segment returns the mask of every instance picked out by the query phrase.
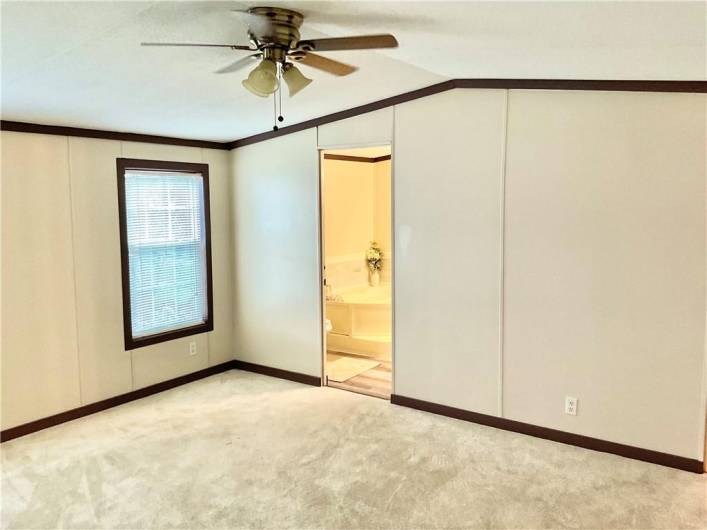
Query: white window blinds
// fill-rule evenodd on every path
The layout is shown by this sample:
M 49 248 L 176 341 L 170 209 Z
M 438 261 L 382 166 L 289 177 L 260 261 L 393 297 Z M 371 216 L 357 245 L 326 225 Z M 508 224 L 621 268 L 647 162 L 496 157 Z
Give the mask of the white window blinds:
M 129 262 L 129 280 L 132 335 L 136 338 L 193 326 L 206 322 L 208 316 L 204 214 L 204 182 L 201 174 L 191 173 L 126 170 L 125 175 L 125 200 Z

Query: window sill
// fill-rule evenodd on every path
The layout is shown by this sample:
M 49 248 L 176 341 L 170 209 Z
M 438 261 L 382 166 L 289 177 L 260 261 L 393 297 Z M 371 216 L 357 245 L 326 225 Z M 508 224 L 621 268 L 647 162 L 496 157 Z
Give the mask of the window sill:
M 146 336 L 135 338 L 125 335 L 125 349 L 129 351 L 143 347 L 157 344 L 177 339 L 213 331 L 213 322 L 210 318 L 207 322 L 198 325 Z

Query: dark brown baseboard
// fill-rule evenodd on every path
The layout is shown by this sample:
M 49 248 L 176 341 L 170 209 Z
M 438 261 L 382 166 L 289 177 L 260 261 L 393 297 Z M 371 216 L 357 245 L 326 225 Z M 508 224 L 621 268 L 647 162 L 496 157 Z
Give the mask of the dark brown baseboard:
M 233 369 L 243 370 L 315 386 L 321 386 L 321 379 L 317 377 L 241 361 L 233 360 L 156 384 L 73 409 L 7 429 L 0 432 L 0 442 L 4 442 L 41 430 L 139 399 L 183 385 L 203 378 Z
M 317 377 L 241 361 L 233 360 L 198 371 L 165 381 L 97 402 L 86 405 L 1 431 L 0 436 L 0 442 L 4 442 L 41 430 L 139 399 L 183 385 L 203 378 L 233 369 L 243 370 L 315 386 L 321 386 L 321 379 Z
M 233 368 L 269 376 L 293 381 L 313 386 L 321 386 L 321 378 L 319 377 L 309 375 L 261 365 L 238 360 L 232 360 Z
M 218 365 L 142 388 L 120 395 L 63 412 L 57 414 L 4 430 L 0 434 L 0 443 L 82 417 L 114 407 L 161 392 L 213 375 L 232 369 L 232 360 Z
M 604 452 L 642 461 L 696 473 L 704 473 L 703 461 L 636 447 L 534 425 L 504 418 L 497 417 L 393 394 L 390 403 L 415 409 L 518 433 L 593 450 Z
M 704 463 L 698 460 L 622 444 L 507 419 L 393 394 L 390 403 L 402 406 L 488 426 L 593 450 L 599 451 L 700 474 L 704 472 Z M 309 375 L 237 360 L 233 360 L 189 374 L 100 401 L 4 430 L 0 432 L 0 442 L 5 442 L 41 430 L 177 387 L 203 378 L 233 369 L 237 369 L 292 381 L 313 386 L 321 386 L 321 378 Z

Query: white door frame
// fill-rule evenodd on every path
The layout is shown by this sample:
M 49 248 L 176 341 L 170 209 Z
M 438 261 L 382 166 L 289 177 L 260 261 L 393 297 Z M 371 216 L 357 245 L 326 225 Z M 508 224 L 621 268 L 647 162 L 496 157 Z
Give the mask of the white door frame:
M 395 267 L 396 257 L 395 246 L 395 161 L 393 141 L 385 143 L 368 143 L 350 144 L 322 147 L 318 145 L 318 168 L 319 176 L 318 197 L 319 221 L 318 225 L 319 237 L 319 274 L 321 341 L 322 346 L 320 359 L 321 365 L 321 378 L 322 386 L 327 386 L 326 373 L 326 357 L 327 349 L 325 324 L 326 306 L 324 283 L 325 253 L 324 242 L 324 202 L 322 164 L 323 152 L 335 149 L 350 149 L 368 147 L 390 146 L 391 156 L 391 163 L 390 208 L 391 214 L 390 231 L 391 249 L 393 257 L 392 262 L 393 266 L 391 272 L 391 371 L 392 375 L 391 384 L 391 396 L 395 392 L 395 360 L 396 356 L 395 309 L 396 298 L 395 293 Z

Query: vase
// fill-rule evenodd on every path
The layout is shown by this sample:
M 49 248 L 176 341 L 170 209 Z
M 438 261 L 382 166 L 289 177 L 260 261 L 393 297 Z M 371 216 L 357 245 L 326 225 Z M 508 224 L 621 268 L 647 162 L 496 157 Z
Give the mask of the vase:
M 376 270 L 372 271 L 369 270 L 369 285 L 373 287 L 377 287 L 380 283 L 380 271 Z

